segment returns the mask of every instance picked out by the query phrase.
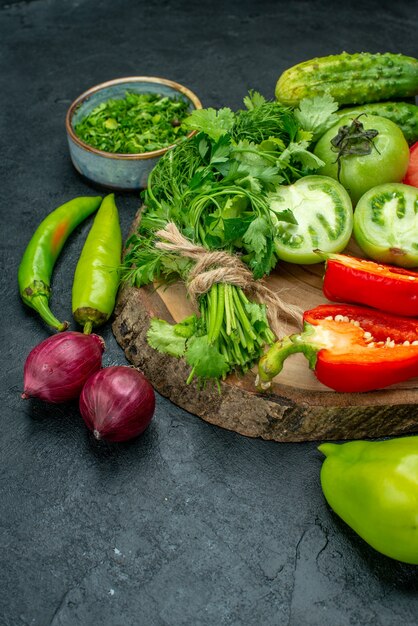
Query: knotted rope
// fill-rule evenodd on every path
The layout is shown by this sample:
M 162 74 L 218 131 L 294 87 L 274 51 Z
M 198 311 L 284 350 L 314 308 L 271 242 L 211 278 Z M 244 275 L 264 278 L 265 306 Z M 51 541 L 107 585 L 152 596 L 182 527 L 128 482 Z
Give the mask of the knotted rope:
M 198 296 L 208 292 L 215 283 L 227 283 L 242 288 L 247 296 L 251 296 L 259 302 L 266 305 L 268 319 L 272 330 L 278 338 L 282 332 L 280 320 L 281 316 L 292 317 L 300 321 L 301 311 L 298 307 L 284 302 L 277 293 L 272 291 L 262 280 L 255 280 L 251 272 L 238 256 L 221 250 L 211 251 L 199 245 L 193 243 L 182 235 L 174 223 L 170 221 L 165 228 L 156 232 L 156 236 L 161 240 L 156 243 L 156 247 L 162 250 L 170 251 L 194 260 L 195 264 L 189 274 L 186 286 L 189 295 L 195 303 Z

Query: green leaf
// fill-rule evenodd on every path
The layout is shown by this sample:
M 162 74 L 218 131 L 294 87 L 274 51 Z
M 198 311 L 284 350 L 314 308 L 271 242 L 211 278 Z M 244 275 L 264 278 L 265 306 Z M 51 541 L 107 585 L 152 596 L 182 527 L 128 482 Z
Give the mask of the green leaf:
M 305 168 L 309 170 L 315 170 L 323 166 L 324 162 L 318 157 L 307 149 L 307 142 L 291 142 L 278 159 L 278 163 L 288 164 L 292 161 L 295 161 L 299 163 Z
M 189 185 L 188 185 L 190 190 L 195 190 L 200 187 L 204 179 L 205 175 L 205 174 L 204 170 L 199 170 L 194 174 L 190 180 Z
M 250 93 L 250 97 L 246 98 L 245 103 L 248 109 L 237 112 L 234 127 L 231 134 L 234 140 L 246 139 L 258 143 L 271 137 L 278 137 L 287 142 L 294 139 L 298 129 L 299 125 L 290 109 L 276 101 L 267 101 L 261 96 L 255 92 Z
M 207 134 L 212 139 L 216 141 L 223 135 L 231 132 L 234 122 L 235 115 L 230 108 L 225 107 L 218 110 L 218 111 L 213 108 L 201 109 L 196 109 L 192 111 L 188 118 L 182 124 L 189 129 L 201 131 Z
M 223 232 L 222 236 L 218 235 L 214 235 L 209 233 L 206 233 L 204 238 L 204 242 L 206 246 L 210 249 L 217 249 L 222 247 L 224 242 Z
M 291 209 L 288 208 L 283 210 L 275 212 L 274 213 L 277 220 L 278 221 L 280 221 L 296 225 L 298 225 L 298 223 Z M 275 197 L 273 193 L 272 195 L 273 199 Z
M 338 104 L 329 93 L 320 96 L 316 96 L 312 98 L 305 98 L 300 101 L 299 106 L 294 112 L 296 118 L 304 130 L 312 132 L 314 141 L 320 137 L 321 135 L 338 121 L 338 116 L 334 114 L 338 109 Z
M 197 324 L 197 319 L 196 315 L 191 315 L 180 322 L 174 325 L 174 331 L 177 336 L 183 337 L 187 339 L 191 337 L 196 332 Z
M 115 129 L 118 127 L 118 122 L 113 118 L 109 118 L 104 121 L 104 126 L 108 129 L 114 130 Z
M 192 262 L 188 259 L 171 253 L 170 255 L 161 255 L 161 275 L 165 277 L 167 283 L 175 277 L 183 277 L 185 273 L 189 272 Z M 167 282 L 167 278 L 171 279 Z M 160 278 L 157 275 L 156 278 Z
M 267 236 L 271 234 L 271 229 L 270 225 L 264 217 L 260 216 L 251 222 L 243 238 L 243 240 L 246 245 L 247 250 L 254 251 L 257 255 L 261 255 L 267 249 Z
M 198 146 L 199 153 L 202 159 L 204 159 L 209 149 L 209 144 L 207 140 L 203 137 L 200 140 Z
M 237 217 L 241 215 L 248 207 L 248 198 L 244 196 L 240 195 L 236 195 L 228 198 L 222 211 L 222 216 L 224 219 Z
M 284 150 L 286 146 L 284 142 L 279 138 L 272 137 L 263 141 L 259 145 L 259 150 L 266 152 L 280 152 L 280 153 Z
M 270 236 L 266 241 L 266 247 L 263 254 L 258 254 L 253 251 L 249 254 L 242 257 L 252 271 L 255 279 L 260 279 L 264 276 L 269 274 L 278 261 L 274 250 L 274 240 Z
M 267 99 L 258 92 L 253 90 L 250 90 L 247 96 L 245 96 L 243 100 L 244 104 L 248 110 L 252 110 L 265 104 Z
M 278 172 L 277 166 L 269 166 L 271 167 L 258 168 L 254 168 L 252 173 L 254 177 L 256 177 L 258 181 L 262 183 L 263 187 L 268 190 L 274 188 L 283 182 L 283 178 Z
M 148 250 L 142 249 L 139 253 L 137 249 L 136 249 L 126 255 L 122 269 L 122 280 L 134 286 L 139 287 L 150 283 L 161 274 L 161 259 L 159 254 L 148 253 Z
M 313 134 L 311 131 L 307 131 L 303 129 L 299 129 L 296 138 L 298 142 L 306 142 L 306 145 L 308 145 L 312 142 L 313 138 Z
M 280 140 L 263 141 L 261 144 L 269 150 L 262 150 L 260 146 L 245 140 L 240 141 L 233 149 L 232 153 L 239 165 L 236 171 L 236 183 L 249 189 L 255 193 L 259 193 L 262 187 L 268 190 L 283 182 L 283 177 L 279 174 L 279 170 L 275 162 L 276 156 L 274 152 L 284 145 Z
M 226 162 L 229 156 L 230 152 L 230 136 L 226 134 L 221 136 L 212 149 L 212 153 L 210 159 L 210 164 L 217 164 Z
M 153 318 L 149 329 L 147 333 L 147 340 L 149 345 L 160 353 L 165 353 L 179 358 L 179 357 L 183 356 L 186 348 L 186 338 L 178 334 L 175 329 L 176 325 L 172 325 L 165 321 L 157 318 Z
M 260 151 L 258 145 L 253 142 L 249 142 L 248 140 L 241 140 L 234 146 L 233 150 L 233 154 L 234 158 L 242 164 L 246 164 L 248 166 L 252 166 L 256 165 L 264 167 L 270 163 L 263 155 Z
M 250 302 L 245 304 L 245 309 L 252 325 L 257 334 L 260 334 L 268 328 L 269 328 L 269 324 L 267 319 L 266 306 L 262 304 L 259 304 L 254 302 Z
M 294 115 L 289 113 L 283 118 L 282 125 L 283 123 L 283 129 L 288 135 L 290 141 L 294 141 L 296 137 L 299 130 L 299 124 Z
M 187 350 L 185 354 L 185 358 L 188 364 L 194 368 L 194 374 L 201 378 L 220 378 L 226 375 L 229 369 L 228 363 L 225 358 L 214 344 L 210 345 L 207 334 L 199 337 L 193 336 L 187 343 Z
M 225 243 L 229 243 L 241 238 L 244 234 L 248 228 L 249 223 L 249 219 L 237 218 L 229 218 L 224 220 L 224 229 Z
M 217 173 L 221 174 L 221 177 L 224 178 L 228 176 L 232 166 L 236 163 L 229 158 L 223 163 L 217 163 L 215 166 Z
M 262 191 L 262 186 L 259 180 L 254 176 L 250 174 L 246 174 L 245 171 L 241 173 L 241 167 L 239 169 L 240 176 L 237 177 L 235 181 L 236 185 L 240 186 L 248 190 L 252 193 L 258 195 Z

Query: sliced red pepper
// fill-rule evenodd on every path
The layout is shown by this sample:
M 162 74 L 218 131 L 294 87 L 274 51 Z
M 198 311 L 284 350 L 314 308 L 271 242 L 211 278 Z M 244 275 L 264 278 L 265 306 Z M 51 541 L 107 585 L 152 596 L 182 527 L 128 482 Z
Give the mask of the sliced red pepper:
M 321 305 L 304 313 L 304 327 L 301 333 L 289 336 L 279 341 L 260 359 L 258 372 L 259 386 L 263 389 L 269 388 L 272 380 L 282 369 L 284 361 L 290 354 L 301 352 L 305 355 L 320 382 L 339 392 L 364 392 L 382 388 L 418 376 L 418 321 L 393 315 L 354 305 L 337 305 Z
M 385 264 L 379 263 L 342 254 L 331 254 L 326 257 L 326 268 L 323 285 L 323 292 L 326 298 L 332 301 L 363 304 L 398 315 L 407 316 L 418 316 L 418 273 L 413 271 Z

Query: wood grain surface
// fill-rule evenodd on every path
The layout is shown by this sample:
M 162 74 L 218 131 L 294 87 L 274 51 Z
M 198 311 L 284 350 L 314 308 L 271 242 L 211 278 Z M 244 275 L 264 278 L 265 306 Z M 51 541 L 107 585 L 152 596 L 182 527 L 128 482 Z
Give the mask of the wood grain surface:
M 149 286 L 141 289 L 126 287 L 120 292 L 113 329 L 116 339 L 124 349 L 128 360 L 143 371 L 159 393 L 171 399 L 174 403 L 212 423 L 248 436 L 281 441 L 333 440 L 382 437 L 418 431 L 418 378 L 371 393 L 351 394 L 337 393 L 318 382 L 303 356 L 299 354 L 290 357 L 268 393 L 257 393 L 255 387 L 255 370 L 243 376 L 231 375 L 221 385 L 221 394 L 215 385 L 208 385 L 200 391 L 196 384 L 186 385 L 189 368 L 185 362 L 153 350 L 145 340 L 151 317 L 156 316 L 171 322 L 178 322 L 193 311 L 182 283 L 167 287 Z M 267 280 L 270 287 L 279 292 L 285 300 L 305 310 L 327 301 L 322 294 L 323 264 L 304 266 L 281 263 Z M 300 330 L 293 321 L 283 320 L 283 335 Z M 360 256 L 360 251 L 351 241 L 346 252 Z

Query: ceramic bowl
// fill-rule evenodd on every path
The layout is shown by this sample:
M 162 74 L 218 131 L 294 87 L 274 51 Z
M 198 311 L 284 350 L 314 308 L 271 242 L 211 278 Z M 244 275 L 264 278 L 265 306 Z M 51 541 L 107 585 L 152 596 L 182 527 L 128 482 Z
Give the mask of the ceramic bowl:
M 150 152 L 134 154 L 118 154 L 106 152 L 90 146 L 78 138 L 74 131 L 75 125 L 98 105 L 110 99 L 123 98 L 127 91 L 138 93 L 156 93 L 171 97 L 182 95 L 190 102 L 189 111 L 202 108 L 202 104 L 196 95 L 187 88 L 182 85 L 167 79 L 154 77 L 138 77 L 134 76 L 112 80 L 93 87 L 81 94 L 69 107 L 66 118 L 66 129 L 71 159 L 74 166 L 79 173 L 95 184 L 106 188 L 118 190 L 137 190 L 146 187 L 148 175 L 159 159 L 171 146 Z M 195 133 L 191 131 L 190 136 Z

